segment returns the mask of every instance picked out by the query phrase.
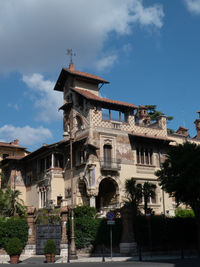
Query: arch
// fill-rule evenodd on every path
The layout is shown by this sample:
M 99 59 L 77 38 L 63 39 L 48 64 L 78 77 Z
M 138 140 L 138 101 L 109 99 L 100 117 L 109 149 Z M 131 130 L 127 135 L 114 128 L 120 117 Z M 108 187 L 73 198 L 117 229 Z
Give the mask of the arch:
M 111 177 L 108 176 L 101 179 L 98 179 L 98 194 L 96 200 L 96 206 L 97 210 L 104 210 L 112 208 L 116 208 L 119 204 L 119 186 L 117 181 Z

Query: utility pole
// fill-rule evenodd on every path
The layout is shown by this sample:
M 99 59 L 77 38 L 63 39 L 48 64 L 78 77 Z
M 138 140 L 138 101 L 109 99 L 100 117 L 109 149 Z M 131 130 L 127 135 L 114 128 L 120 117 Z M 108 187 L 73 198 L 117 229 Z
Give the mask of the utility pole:
M 73 143 L 72 132 L 73 114 L 72 108 L 71 108 L 69 116 L 69 129 L 70 153 L 70 172 L 71 190 L 71 236 L 70 253 L 70 259 L 78 259 L 76 252 L 75 242 L 74 225 L 74 198 L 73 177 L 73 159 L 72 155 L 73 151 Z

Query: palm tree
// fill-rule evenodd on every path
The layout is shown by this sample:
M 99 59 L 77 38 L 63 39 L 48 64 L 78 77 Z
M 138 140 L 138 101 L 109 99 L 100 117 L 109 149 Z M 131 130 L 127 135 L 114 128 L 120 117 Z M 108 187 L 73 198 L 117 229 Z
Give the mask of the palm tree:
M 155 193 L 156 185 L 148 182 L 145 182 L 142 187 L 142 195 L 144 198 L 144 211 L 146 215 L 148 208 L 148 202 L 150 197 L 153 198 L 155 197 Z
M 126 204 L 132 207 L 134 216 L 136 216 L 139 212 L 139 211 L 138 207 L 142 197 L 142 189 L 140 185 L 136 185 L 136 180 L 133 178 L 129 179 L 128 178 L 125 182 L 125 187 L 126 197 L 127 199 Z
M 5 202 L 4 202 L 6 210 L 7 210 L 6 215 L 9 217 L 11 217 L 17 214 L 20 216 L 23 216 L 25 213 L 25 208 L 23 200 L 18 197 L 22 194 L 21 193 L 19 190 L 13 190 L 9 187 L 8 187 L 5 192 L 4 195 Z

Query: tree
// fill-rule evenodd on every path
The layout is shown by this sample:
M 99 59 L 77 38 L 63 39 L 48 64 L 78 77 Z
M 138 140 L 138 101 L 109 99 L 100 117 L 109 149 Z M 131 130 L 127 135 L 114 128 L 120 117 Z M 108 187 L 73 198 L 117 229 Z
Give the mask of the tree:
M 200 253 L 200 170 L 199 166 L 200 158 L 200 146 L 193 143 L 185 142 L 186 143 L 176 146 L 170 147 L 170 148 L 167 154 L 167 157 L 160 170 L 156 172 L 156 174 L 160 182 L 161 187 L 171 196 L 175 197 L 178 204 L 183 203 L 190 206 L 194 212 L 197 221 L 198 229 L 198 248 Z
M 136 180 L 133 178 L 130 179 L 127 179 L 125 182 L 125 189 L 127 201 L 126 200 L 126 205 L 129 205 L 133 210 L 133 214 L 134 216 L 138 215 L 139 211 L 139 204 L 141 200 L 142 196 L 142 192 L 140 184 L 136 185 Z
M 17 214 L 20 216 L 23 216 L 25 213 L 25 208 L 23 200 L 18 197 L 22 194 L 21 193 L 19 190 L 13 190 L 9 187 L 8 187 L 5 192 L 4 195 L 4 203 L 6 210 L 6 215 L 9 217 L 11 217 Z
M 163 112 L 156 110 L 157 106 L 155 105 L 145 105 L 146 109 L 147 107 L 148 113 L 148 117 L 149 115 L 152 121 L 156 121 L 157 120 L 159 116 L 164 115 L 165 115 Z M 173 117 L 171 116 L 167 116 L 167 121 L 169 121 L 173 120 Z
M 155 197 L 155 193 L 156 185 L 148 182 L 145 182 L 142 187 L 142 195 L 144 198 L 144 211 L 146 215 L 148 208 L 148 202 L 150 197 L 154 198 Z

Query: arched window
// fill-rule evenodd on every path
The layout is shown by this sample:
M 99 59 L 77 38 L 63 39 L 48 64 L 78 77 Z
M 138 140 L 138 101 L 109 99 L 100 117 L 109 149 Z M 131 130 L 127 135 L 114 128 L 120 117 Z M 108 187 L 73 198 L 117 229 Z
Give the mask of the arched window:
M 82 130 L 83 128 L 83 122 L 80 116 L 76 116 L 77 128 L 78 130 Z

